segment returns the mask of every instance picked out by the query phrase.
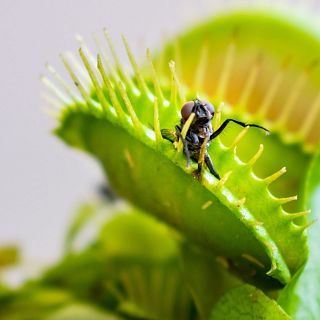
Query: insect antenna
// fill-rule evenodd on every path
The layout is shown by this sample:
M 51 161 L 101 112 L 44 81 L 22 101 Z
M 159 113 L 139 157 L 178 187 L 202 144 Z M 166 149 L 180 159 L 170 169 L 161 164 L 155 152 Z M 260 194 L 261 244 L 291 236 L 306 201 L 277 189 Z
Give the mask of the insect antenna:
M 267 134 L 270 134 L 270 131 L 264 127 L 256 124 L 248 124 L 245 126 L 250 127 L 255 127 L 263 130 L 266 131 Z

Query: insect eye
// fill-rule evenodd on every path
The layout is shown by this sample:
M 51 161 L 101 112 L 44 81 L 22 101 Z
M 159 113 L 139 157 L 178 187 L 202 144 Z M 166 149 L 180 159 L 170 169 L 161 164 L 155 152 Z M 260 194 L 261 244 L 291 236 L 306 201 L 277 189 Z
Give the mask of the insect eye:
M 181 110 L 181 114 L 182 118 L 186 121 L 188 119 L 192 112 L 192 110 L 194 106 L 194 101 L 190 101 L 186 103 L 185 103 L 182 108 Z
M 205 100 L 203 100 L 201 101 L 202 105 L 206 106 L 206 109 L 213 115 L 215 111 L 214 106 L 209 102 Z

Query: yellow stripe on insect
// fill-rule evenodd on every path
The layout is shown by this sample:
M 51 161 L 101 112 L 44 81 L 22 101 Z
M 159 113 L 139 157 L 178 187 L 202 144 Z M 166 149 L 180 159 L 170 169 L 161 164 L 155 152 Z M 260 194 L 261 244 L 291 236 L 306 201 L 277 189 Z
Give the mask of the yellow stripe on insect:
M 182 138 L 185 139 L 185 138 L 195 116 L 195 113 L 191 113 L 188 119 L 183 126 L 181 133 Z M 179 153 L 181 153 L 183 149 L 183 144 L 181 139 L 180 138 L 177 148 Z

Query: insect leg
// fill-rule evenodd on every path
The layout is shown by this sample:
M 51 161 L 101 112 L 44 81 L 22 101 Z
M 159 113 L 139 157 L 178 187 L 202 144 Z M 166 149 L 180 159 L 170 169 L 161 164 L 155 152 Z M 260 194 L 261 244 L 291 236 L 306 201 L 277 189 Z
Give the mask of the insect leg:
M 208 141 L 208 137 L 206 137 L 201 145 L 200 152 L 199 150 L 198 165 L 198 174 L 201 174 L 204 162 L 205 162 L 206 149 Z
M 222 132 L 226 127 L 229 123 L 229 122 L 233 122 L 243 127 L 248 127 L 246 126 L 253 127 L 254 127 L 262 129 L 268 132 L 269 132 L 269 130 L 261 126 L 254 124 L 247 124 L 243 122 L 233 119 L 226 119 L 222 124 L 216 131 L 212 133 L 210 137 L 210 141 L 217 137 L 218 135 L 222 133 Z
M 176 136 L 176 132 L 172 131 L 174 130 L 166 129 L 161 129 L 161 132 L 162 138 L 167 140 L 171 142 L 172 143 L 174 143 L 175 142 L 177 138 Z
M 219 175 L 216 171 L 213 163 L 212 160 L 208 154 L 206 152 L 204 159 L 205 157 L 205 162 L 211 173 L 219 180 L 221 179 Z
M 181 129 L 178 125 L 174 128 L 176 129 L 176 134 L 179 140 L 180 138 L 183 144 L 184 149 L 184 153 L 185 153 L 187 160 L 187 167 L 189 167 L 191 159 L 190 153 L 188 148 L 188 144 L 186 140 L 182 137 L 181 133 Z

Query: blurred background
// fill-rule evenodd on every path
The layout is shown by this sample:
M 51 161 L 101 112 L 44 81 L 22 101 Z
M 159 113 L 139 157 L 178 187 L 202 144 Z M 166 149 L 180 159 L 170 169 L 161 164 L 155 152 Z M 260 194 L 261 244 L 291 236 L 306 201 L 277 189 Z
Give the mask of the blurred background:
M 154 48 L 162 38 L 175 33 L 193 19 L 204 15 L 206 4 L 197 0 L 159 1 L 97 0 L 55 1 L 32 0 L 28 1 L 8 0 L 0 0 L 0 32 L 1 40 L 0 63 L 0 98 L 1 102 L 0 133 L 0 245 L 17 244 L 22 250 L 23 256 L 38 263 L 54 261 L 62 249 L 62 241 L 67 225 L 79 203 L 88 199 L 103 180 L 102 172 L 97 164 L 86 155 L 67 148 L 50 133 L 57 123 L 44 112 L 48 107 L 40 95 L 44 88 L 39 79 L 40 75 L 45 72 L 45 63 L 49 62 L 60 71 L 63 70 L 58 55 L 66 50 L 77 51 L 78 45 L 74 36 L 80 34 L 90 41 L 93 33 L 101 33 L 102 27 L 107 27 L 113 38 L 116 46 L 122 54 L 120 33 L 126 34 L 135 52 L 142 55 L 146 47 Z
M 165 38 L 176 33 L 195 20 L 201 20 L 217 10 L 233 5 L 234 1 L 168 0 L 155 1 L 145 0 L 93 0 L 89 1 L 81 0 L 74 1 L 66 0 L 49 1 L 39 0 L 0 0 L 0 32 L 1 40 L 0 63 L 0 99 L 1 103 L 0 130 L 0 245 L 17 244 L 22 250 L 24 256 L 37 261 L 50 262 L 58 256 L 62 246 L 62 239 L 73 212 L 82 201 L 94 195 L 94 191 L 103 180 L 102 172 L 97 164 L 86 155 L 69 149 L 50 133 L 55 126 L 55 120 L 46 114 L 46 104 L 41 97 L 43 87 L 38 78 L 45 71 L 45 63 L 49 62 L 60 70 L 63 70 L 58 55 L 66 50 L 76 51 L 79 46 L 73 36 L 80 34 L 91 43 L 91 38 L 94 33 L 101 33 L 102 27 L 107 27 L 112 36 L 117 48 L 122 47 L 120 35 L 123 32 L 128 38 L 135 53 L 142 56 L 146 47 L 155 48 Z M 314 0 L 308 9 L 317 8 L 319 2 Z M 259 1 L 267 4 L 271 1 Z M 291 1 L 298 5 L 300 1 Z M 122 48 L 119 52 L 123 54 Z

